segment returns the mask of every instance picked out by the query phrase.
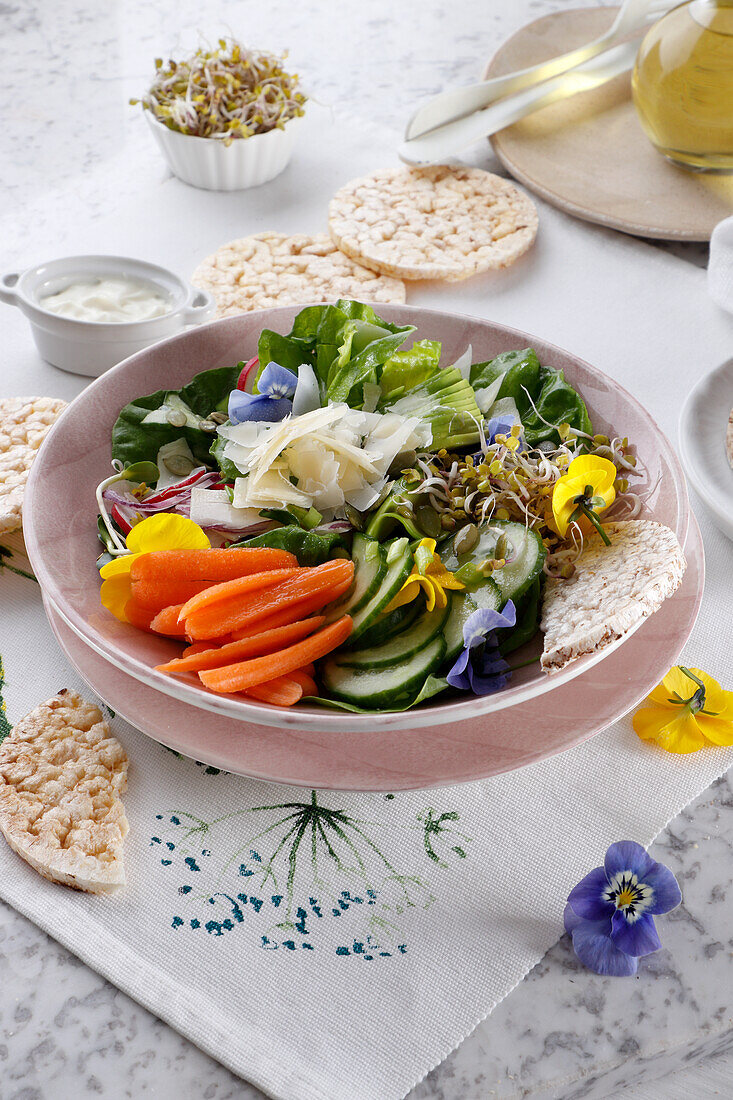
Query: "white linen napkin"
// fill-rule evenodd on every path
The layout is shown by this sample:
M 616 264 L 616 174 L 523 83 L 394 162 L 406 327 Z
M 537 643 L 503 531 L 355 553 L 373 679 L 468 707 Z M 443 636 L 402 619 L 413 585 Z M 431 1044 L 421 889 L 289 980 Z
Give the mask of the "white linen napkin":
M 221 774 L 174 755 L 115 717 L 110 723 L 130 755 L 128 887 L 115 898 L 90 898 L 46 883 L 0 843 L 0 895 L 106 977 L 236 1072 L 282 1100 L 397 1100 L 438 1063 L 505 997 L 559 935 L 566 893 L 616 839 L 631 838 L 647 844 L 682 807 L 733 762 L 733 750 L 708 750 L 691 757 L 673 757 L 637 739 L 627 719 L 573 750 L 520 771 L 462 787 L 390 796 L 302 792 Z M 534 251 L 509 271 L 455 285 L 416 284 L 407 290 L 410 302 L 484 316 L 540 334 L 572 349 L 615 376 L 640 399 L 673 437 L 681 398 L 695 378 L 728 354 L 733 323 L 705 294 L 703 273 L 637 241 L 585 225 L 540 205 L 540 234 Z M 342 181 L 390 161 L 397 135 L 315 119 L 313 134 L 286 175 L 255 192 L 212 196 L 171 180 L 96 224 L 74 220 L 51 252 L 117 251 L 149 257 L 187 274 L 201 257 L 227 239 L 264 229 L 322 231 L 329 196 Z M 63 685 L 82 687 L 48 629 L 36 584 L 28 578 L 17 539 L 0 539 L 16 553 L 0 573 L 0 641 L 8 716 L 12 722 Z M 729 595 L 733 548 L 698 509 L 707 554 L 708 576 L 701 617 L 683 657 L 733 687 L 729 626 L 720 617 Z M 25 320 L 8 310 L 0 391 L 72 394 L 83 383 L 42 363 L 31 349 Z M 40 237 L 25 243 L 31 263 L 42 248 Z M 7 241 L 17 260 L 22 244 L 17 230 Z
M 713 300 L 722 308 L 733 313 L 733 215 L 718 223 L 713 232 L 710 243 L 710 252 L 708 268 L 708 290 Z

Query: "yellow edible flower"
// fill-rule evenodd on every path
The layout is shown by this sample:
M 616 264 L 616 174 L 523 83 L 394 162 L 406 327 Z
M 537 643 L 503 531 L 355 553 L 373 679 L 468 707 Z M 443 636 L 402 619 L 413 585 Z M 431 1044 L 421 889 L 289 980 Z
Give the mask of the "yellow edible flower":
M 655 742 L 666 751 L 681 754 L 696 752 L 708 744 L 719 746 L 733 746 L 733 692 L 724 690 L 717 681 L 700 669 L 675 665 L 646 699 L 648 705 L 637 711 L 632 719 L 634 729 L 641 739 Z
M 125 611 L 126 605 L 132 597 L 130 571 L 133 561 L 143 554 L 155 551 L 175 549 L 203 549 L 211 547 L 210 541 L 202 529 L 189 518 L 173 513 L 160 513 L 144 519 L 134 526 L 127 536 L 126 545 L 130 553 L 123 556 L 116 557 L 101 568 L 100 573 L 103 580 L 100 595 L 103 606 L 122 622 L 128 621 Z
M 436 543 L 435 539 L 423 538 L 419 544 L 414 555 L 415 562 L 412 571 L 397 594 L 384 611 L 389 612 L 410 602 L 417 597 L 421 589 L 425 591 L 428 611 L 447 606 L 446 589 L 460 590 L 465 587 L 453 574 L 445 568 L 439 556 L 435 551 Z
M 564 536 L 571 521 L 577 521 L 585 517 L 599 532 L 608 545 L 609 541 L 596 516 L 610 506 L 615 499 L 616 493 L 614 485 L 618 472 L 613 462 L 599 456 L 583 455 L 575 458 L 555 484 L 552 498 L 553 516 L 559 535 Z

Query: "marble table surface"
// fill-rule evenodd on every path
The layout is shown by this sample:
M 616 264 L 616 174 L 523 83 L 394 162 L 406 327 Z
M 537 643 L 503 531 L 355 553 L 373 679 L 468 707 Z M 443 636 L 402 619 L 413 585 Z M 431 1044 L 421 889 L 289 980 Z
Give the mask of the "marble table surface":
M 0 3 L 6 77 L 15 109 L 5 118 L 0 137 L 3 202 L 0 218 L 3 268 L 35 262 L 24 251 L 29 225 L 34 239 L 52 242 L 57 226 L 77 215 L 103 218 L 123 199 L 158 185 L 165 176 L 161 162 L 132 157 L 142 121 L 127 101 L 145 87 L 152 58 L 195 47 L 201 33 L 233 33 L 265 48 L 290 46 L 291 60 L 318 101 L 400 129 L 411 103 L 444 87 L 472 80 L 501 40 L 527 22 L 558 7 L 554 0 L 456 0 L 452 3 L 374 0 L 367 6 L 318 0 L 299 6 L 276 0 L 257 6 L 234 0 L 222 24 L 220 6 L 209 0 L 145 3 L 140 0 L 55 0 L 28 0 L 27 4 Z M 601 1100 L 632 1088 L 636 1100 L 670 1100 L 731 1095 L 733 1074 L 733 942 L 729 923 L 733 892 L 733 779 L 720 779 L 667 826 L 653 847 L 653 854 L 673 868 L 683 886 L 685 904 L 665 921 L 665 949 L 646 961 L 633 983 L 605 980 L 571 967 L 568 941 L 562 940 L 462 1046 L 414 1090 L 410 1100 L 519 1100 Z M 57 1100 L 95 1094 L 107 1097 L 198 1097 L 214 1100 L 261 1095 L 119 992 L 9 907 L 0 902 L 0 1100 Z M 705 252 L 695 245 L 676 249 L 681 261 L 701 262 Z

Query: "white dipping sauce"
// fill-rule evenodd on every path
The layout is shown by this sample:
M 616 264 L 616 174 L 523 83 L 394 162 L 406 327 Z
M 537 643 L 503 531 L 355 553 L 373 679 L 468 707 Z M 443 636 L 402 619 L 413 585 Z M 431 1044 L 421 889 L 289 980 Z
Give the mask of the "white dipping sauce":
M 169 312 L 171 304 L 170 297 L 159 287 L 152 283 L 132 277 L 111 277 L 83 280 L 73 283 L 56 293 L 40 299 L 41 307 L 56 314 L 78 320 L 94 322 L 137 322 L 159 317 Z

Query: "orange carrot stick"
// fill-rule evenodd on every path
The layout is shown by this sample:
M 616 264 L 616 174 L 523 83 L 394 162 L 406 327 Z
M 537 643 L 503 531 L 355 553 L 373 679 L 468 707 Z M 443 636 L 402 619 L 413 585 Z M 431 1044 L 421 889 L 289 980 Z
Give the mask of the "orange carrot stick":
M 318 691 L 317 686 L 313 677 L 301 669 L 288 673 L 288 678 L 293 680 L 301 686 L 302 690 L 303 696 L 311 696 L 318 695 Z
M 290 644 L 297 642 L 321 626 L 325 620 L 323 615 L 263 632 L 241 641 L 236 641 L 220 647 L 209 648 L 201 652 L 172 660 L 165 664 L 156 667 L 158 671 L 174 673 L 181 672 L 191 672 L 220 667 L 251 657 L 260 656 L 275 652 Z
M 316 612 L 320 612 L 324 607 L 340 598 L 351 586 L 352 580 L 347 577 L 341 584 L 334 586 L 333 590 L 320 593 L 315 596 L 294 602 L 278 611 L 258 619 L 240 630 L 192 644 L 207 648 L 224 645 L 232 642 L 246 639 L 268 630 L 302 620 Z M 188 650 L 184 650 L 182 656 L 188 655 Z
M 151 622 L 154 616 L 154 612 L 137 604 L 134 599 L 129 599 L 126 604 L 124 611 L 126 617 L 130 624 L 139 629 L 146 631 L 151 632 Z
M 180 604 L 174 604 L 163 609 L 157 613 L 150 624 L 151 631 L 169 636 L 182 638 L 185 636 L 183 625 L 178 622 L 178 618 L 182 605 Z
M 150 609 L 155 612 L 173 604 L 184 603 L 212 586 L 214 582 L 206 581 L 164 581 L 153 583 L 144 580 L 133 581 L 131 587 L 133 599 L 140 605 Z
M 334 586 L 353 576 L 353 562 L 342 559 L 336 559 L 315 567 L 300 571 L 293 577 L 270 589 L 255 593 L 248 598 L 237 601 L 233 606 L 218 604 L 203 608 L 186 618 L 186 632 L 195 640 L 220 636 L 256 622 L 264 616 L 296 602 L 321 593 L 328 593 L 326 602 L 330 602 Z M 297 614 L 298 620 L 304 616 Z
M 209 650 L 211 647 L 211 642 L 207 641 L 203 641 L 201 642 L 197 642 L 190 645 L 183 650 L 181 655 L 182 657 L 193 656 L 194 654 L 203 652 Z
M 249 697 L 278 706 L 292 706 L 302 698 L 303 690 L 300 684 L 290 677 L 280 677 L 253 687 L 246 693 Z
M 205 686 L 218 693 L 246 692 L 252 687 L 274 678 L 285 676 L 326 655 L 344 642 L 351 632 L 353 624 L 349 615 L 343 617 L 309 637 L 274 654 L 255 658 L 220 668 L 201 671 L 198 675 Z
M 185 603 L 180 618 L 185 619 L 202 608 L 217 605 L 228 605 L 241 597 L 261 589 L 269 588 L 306 570 L 291 568 L 269 570 L 248 575 L 212 585 L 191 596 Z
M 315 675 L 315 665 L 311 662 L 301 667 L 300 671 L 305 673 L 312 677 Z
M 196 550 L 186 549 L 155 551 L 144 554 L 134 560 L 131 566 L 131 580 L 145 580 L 152 583 L 175 580 L 206 580 L 220 582 L 248 574 L 278 568 L 297 567 L 298 563 L 295 555 L 281 549 L 266 547 L 244 547 L 232 549 L 216 548 Z
M 338 598 L 348 590 L 352 582 L 350 578 L 346 578 L 341 584 L 334 586 L 333 590 L 296 602 L 253 623 L 225 637 L 226 641 L 233 640 L 241 640 L 256 633 L 302 619 L 320 610 L 325 606 Z

